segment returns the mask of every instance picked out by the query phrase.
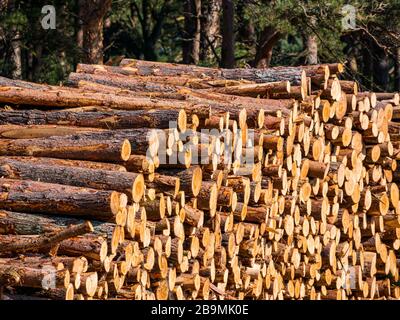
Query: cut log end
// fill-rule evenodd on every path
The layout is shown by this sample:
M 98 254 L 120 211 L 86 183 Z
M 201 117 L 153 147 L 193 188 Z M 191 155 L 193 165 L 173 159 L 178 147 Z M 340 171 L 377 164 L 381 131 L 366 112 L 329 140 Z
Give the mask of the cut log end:
M 195 198 L 200 193 L 202 182 L 202 169 L 199 167 L 197 167 L 193 170 L 192 175 L 192 182 L 191 186 L 193 195 Z
M 123 161 L 127 161 L 129 158 L 131 154 L 131 145 L 129 141 L 127 139 L 123 141 L 121 149 L 121 158 Z
M 178 128 L 183 132 L 185 132 L 187 128 L 187 115 L 185 111 L 186 110 L 180 110 L 178 116 L 178 121 L 177 119 L 178 124 Z
M 133 201 L 137 203 L 140 202 L 140 201 L 144 194 L 145 186 L 145 182 L 144 178 L 142 174 L 139 174 L 135 179 L 133 183 L 132 194 Z

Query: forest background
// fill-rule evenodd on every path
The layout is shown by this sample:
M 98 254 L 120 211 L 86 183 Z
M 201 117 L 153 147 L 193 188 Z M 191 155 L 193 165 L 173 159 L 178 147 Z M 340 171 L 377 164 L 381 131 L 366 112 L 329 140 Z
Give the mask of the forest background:
M 79 62 L 86 63 L 116 65 L 125 57 L 158 61 L 163 61 L 229 68 L 240 67 L 253 67 L 257 68 L 340 62 L 346 66 L 344 77 L 356 79 L 363 90 L 386 91 L 400 91 L 400 0 L 369 1 L 321 0 L 152 0 L 74 0 L 66 1 L 34 0 L 0 0 L 0 75 L 12 78 L 53 84 L 62 83 Z M 55 22 L 54 28 L 50 27 L 53 17 Z M 45 10 L 50 6 L 55 10 Z

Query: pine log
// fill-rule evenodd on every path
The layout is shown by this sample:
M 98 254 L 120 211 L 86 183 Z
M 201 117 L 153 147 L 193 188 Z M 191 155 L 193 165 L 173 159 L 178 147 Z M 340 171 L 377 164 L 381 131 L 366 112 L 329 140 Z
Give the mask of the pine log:
M 65 137 L 55 137 L 36 139 L 26 139 L 12 140 L 0 139 L 0 156 L 22 156 L 51 157 L 65 159 L 100 161 L 123 161 L 129 158 L 131 151 L 131 146 L 128 140 L 121 139 L 117 140 L 95 139 L 83 138 L 79 139 L 79 136 L 69 136 Z
M 162 129 L 172 127 L 174 122 L 176 122 L 180 130 L 185 131 L 186 127 L 186 114 L 184 110 L 173 110 L 152 110 L 130 111 L 94 112 L 75 112 L 63 111 L 45 112 L 37 110 L 6 111 L 0 113 L 0 124 L 3 125 L 7 124 L 24 125 L 49 125 L 66 126 L 87 127 L 109 129 L 126 129 L 141 128 L 145 127 Z M 6 137 L 13 134 L 5 130 L 0 125 L 0 135 Z M 63 129 L 66 133 L 68 129 L 64 127 L 57 127 L 57 131 Z
M 45 125 L 28 125 L 6 124 L 2 124 L 0 127 L 0 138 L 9 139 L 25 139 L 44 138 L 56 136 L 64 136 L 77 134 L 82 133 L 86 133 L 96 131 L 102 131 L 102 129 L 92 128 L 87 128 L 67 126 Z
M 329 69 L 322 65 L 299 67 L 278 67 L 262 69 L 217 69 L 188 65 L 168 63 L 146 61 L 130 59 L 123 59 L 120 65 L 123 70 L 127 69 L 136 75 L 148 75 L 171 76 L 177 76 L 188 75 L 196 77 L 207 76 L 216 79 L 223 79 L 238 80 L 243 79 L 258 82 L 266 82 L 289 81 L 293 84 L 300 84 L 302 77 L 307 77 L 320 75 L 324 80 L 329 78 Z M 304 75 L 301 74 L 304 69 Z
M 101 191 L 92 189 L 75 187 L 39 182 L 6 179 L 0 178 L 0 207 L 1 209 L 35 213 L 57 214 L 73 216 L 78 216 L 95 217 L 96 219 L 105 221 L 113 219 L 121 207 L 121 202 L 126 204 L 126 196 L 114 191 Z
M 143 175 L 135 173 L 112 171 L 53 165 L 33 164 L 26 162 L 22 162 L 15 160 L 0 158 L 0 176 L 11 179 L 39 181 L 50 183 L 95 189 L 104 190 L 113 190 L 121 192 L 125 192 L 132 196 L 134 202 L 139 202 L 144 194 L 144 180 Z
M 52 166 L 53 165 L 58 166 L 77 167 L 82 168 L 102 170 L 122 172 L 126 172 L 128 170 L 124 166 L 116 164 L 110 163 L 94 162 L 90 161 L 72 160 L 59 159 L 55 158 L 25 157 L 17 156 L 19 157 L 7 157 L 3 156 L 5 157 L 0 157 L 0 162 L 7 161 L 16 161 L 29 163 L 33 165 L 35 164 Z
M 70 280 L 70 275 L 68 270 L 55 271 L 55 268 L 41 268 L 39 269 L 22 266 L 12 266 L 4 265 L 0 264 L 0 284 L 7 284 L 25 287 L 34 288 L 41 288 L 48 289 L 53 287 L 62 288 L 67 288 L 69 284 Z
M 70 256 L 79 257 L 83 256 L 88 259 L 97 261 L 104 262 L 107 256 L 108 247 L 107 242 L 103 237 L 101 237 L 90 235 L 67 239 L 61 242 L 58 248 L 58 254 L 62 255 L 62 254 Z
M 266 97 L 270 94 L 277 93 L 283 93 L 290 94 L 291 90 L 290 82 L 286 81 L 280 82 L 272 82 L 257 84 L 244 84 L 236 86 L 232 86 L 216 88 L 208 89 L 212 92 L 216 92 L 220 93 L 240 96 L 257 97 Z

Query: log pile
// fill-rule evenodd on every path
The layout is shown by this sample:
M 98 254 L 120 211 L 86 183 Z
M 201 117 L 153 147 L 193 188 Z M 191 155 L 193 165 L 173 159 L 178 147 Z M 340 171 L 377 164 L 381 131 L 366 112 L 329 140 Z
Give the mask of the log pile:
M 0 78 L 0 265 L 0 294 L 2 299 L 107 299 L 164 300 L 203 299 L 207 300 L 334 299 L 400 299 L 400 214 L 397 161 L 400 157 L 400 103 L 398 93 L 359 92 L 356 82 L 339 80 L 344 68 L 339 64 L 261 69 L 217 69 L 124 59 L 120 66 L 78 65 L 76 72 L 69 75 L 68 86 L 57 87 Z

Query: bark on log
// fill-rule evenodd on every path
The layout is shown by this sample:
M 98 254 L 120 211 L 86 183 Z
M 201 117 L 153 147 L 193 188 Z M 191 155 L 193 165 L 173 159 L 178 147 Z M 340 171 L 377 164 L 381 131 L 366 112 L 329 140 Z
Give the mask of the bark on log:
M 45 125 L 22 125 L 8 124 L 0 125 L 0 138 L 11 139 L 25 139 L 44 138 L 56 136 L 64 136 L 77 134 L 82 133 L 86 133 L 96 131 L 102 131 L 102 129 L 92 128 L 75 127 L 69 126 Z
M 185 131 L 186 127 L 186 114 L 184 110 L 152 110 L 130 111 L 96 112 L 75 112 L 61 111 L 47 112 L 36 110 L 24 110 L 20 111 L 5 111 L 0 113 L 0 124 L 31 125 L 53 125 L 64 126 L 60 128 L 58 126 L 56 130 L 67 130 L 66 126 L 87 127 L 109 129 L 128 129 L 148 127 L 149 128 L 157 128 L 161 129 L 170 127 L 170 122 L 176 122 L 179 129 Z M 4 137 L 4 130 L 0 125 L 0 134 Z
M 121 172 L 125 172 L 128 170 L 124 166 L 116 164 L 110 163 L 94 162 L 90 161 L 72 160 L 59 159 L 55 158 L 25 157 L 17 156 L 19 157 L 9 157 L 3 156 L 5 157 L 0 157 L 0 161 L 16 161 L 29 163 L 33 165 L 35 164 L 40 165 L 44 165 L 53 166 L 51 165 L 60 166 L 75 167 L 91 169 L 104 170 Z
M 144 193 L 144 179 L 143 175 L 135 173 L 127 172 L 109 171 L 103 170 L 72 167 L 55 165 L 33 164 L 16 160 L 0 158 L 0 176 L 11 179 L 39 181 L 50 183 L 95 189 L 104 190 L 113 190 L 127 193 L 132 197 L 135 202 L 139 202 Z
M 0 139 L 0 156 L 22 156 L 49 157 L 65 159 L 100 161 L 123 161 L 129 158 L 131 151 L 131 146 L 128 140 L 120 139 L 90 139 L 90 137 L 78 136 L 65 136 L 61 137 L 56 137 L 32 139 L 26 139 L 12 140 Z
M 66 239 L 74 237 L 88 233 L 93 232 L 93 227 L 89 221 L 84 222 L 86 223 L 68 227 L 61 231 L 55 231 L 50 234 L 41 235 L 37 236 L 19 236 L 10 235 L 0 236 L 0 253 L 19 253 L 45 251 L 49 251 L 56 246 L 61 242 Z
M 121 203 L 126 205 L 126 196 L 117 192 L 109 191 L 101 191 L 92 189 L 75 187 L 39 182 L 6 179 L 0 178 L 0 209 L 13 210 L 25 212 L 67 215 L 70 216 L 94 217 L 98 220 L 106 221 L 111 220 L 120 211 Z
M 39 269 L 31 268 L 23 266 L 14 266 L 4 265 L 0 264 L 0 283 L 4 285 L 12 284 L 18 286 L 32 288 L 49 289 L 53 283 L 57 288 L 67 288 L 69 284 L 70 280 L 70 275 L 68 270 L 57 271 L 54 269 L 47 269 L 43 268 Z
M 76 218 L 40 214 L 34 213 L 33 214 L 20 212 L 16 212 L 0 210 L 0 234 L 25 235 L 35 235 L 54 232 L 62 230 L 72 225 L 76 225 L 84 223 L 84 220 Z M 94 229 L 93 233 L 111 238 L 116 224 L 92 220 L 91 222 Z
M 128 69 L 135 75 L 152 75 L 175 76 L 189 75 L 196 77 L 206 76 L 217 79 L 229 79 L 234 80 L 243 79 L 258 82 L 266 82 L 289 81 L 293 84 L 300 84 L 303 77 L 309 77 L 320 75 L 322 74 L 324 78 L 329 78 L 329 74 L 326 73 L 326 66 L 324 65 L 292 67 L 278 67 L 262 69 L 217 69 L 188 65 L 168 63 L 146 61 L 131 59 L 125 59 L 120 64 L 121 68 Z M 303 69 L 305 71 L 304 76 L 302 74 Z M 328 71 L 330 68 L 328 65 Z

